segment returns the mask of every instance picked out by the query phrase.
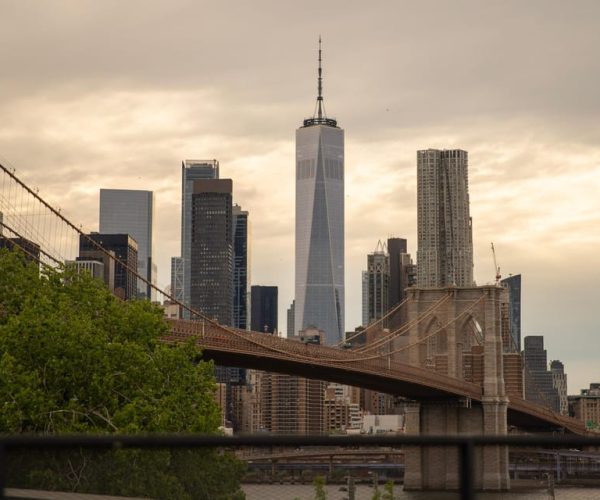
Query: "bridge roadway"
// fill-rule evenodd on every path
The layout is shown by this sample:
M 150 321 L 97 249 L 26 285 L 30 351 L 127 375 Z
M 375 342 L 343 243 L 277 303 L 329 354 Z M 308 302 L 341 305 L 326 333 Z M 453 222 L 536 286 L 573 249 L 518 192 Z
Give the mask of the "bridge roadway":
M 460 400 L 481 402 L 483 395 L 482 386 L 457 379 L 429 370 L 382 358 L 366 359 L 364 354 L 338 348 L 299 342 L 261 333 L 249 332 L 204 322 L 168 319 L 172 329 L 163 339 L 169 342 L 180 342 L 195 338 L 197 343 L 203 350 L 203 357 L 222 365 L 261 370 L 322 380 L 360 387 L 419 401 L 453 401 Z M 510 397 L 508 407 L 508 424 L 521 428 L 549 431 L 558 428 L 580 435 L 586 434 L 584 423 L 523 399 Z

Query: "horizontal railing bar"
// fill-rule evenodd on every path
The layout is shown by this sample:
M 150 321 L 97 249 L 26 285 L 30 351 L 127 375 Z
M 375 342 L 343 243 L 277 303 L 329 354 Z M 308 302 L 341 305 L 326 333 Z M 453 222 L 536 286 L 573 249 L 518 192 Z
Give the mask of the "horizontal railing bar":
M 469 444 L 473 446 L 496 445 L 504 445 L 522 447 L 534 446 L 547 447 L 565 447 L 600 446 L 600 436 L 541 435 L 537 436 L 528 435 L 492 436 L 361 436 L 286 436 L 282 435 L 254 436 L 227 436 L 174 434 L 176 435 L 104 435 L 100 436 L 84 435 L 34 435 L 4 436 L 0 437 L 0 446 L 7 451 L 14 449 L 41 448 L 55 449 L 81 447 L 90 448 L 191 448 L 236 447 L 265 447 L 336 446 L 340 447 L 359 446 L 397 446 L 401 445 L 422 446 L 463 446 Z

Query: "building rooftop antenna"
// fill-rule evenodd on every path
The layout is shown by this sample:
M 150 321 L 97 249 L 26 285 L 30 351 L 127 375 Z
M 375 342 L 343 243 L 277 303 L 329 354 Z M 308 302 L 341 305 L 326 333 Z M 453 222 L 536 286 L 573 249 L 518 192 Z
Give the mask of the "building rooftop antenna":
M 324 104 L 322 79 L 322 39 L 319 35 L 318 64 L 318 91 L 315 112 L 312 118 L 306 119 L 304 121 L 304 126 L 321 125 L 326 125 L 334 127 L 337 127 L 337 121 L 334 119 L 327 118 Z
M 324 111 L 323 107 L 322 84 L 322 43 L 321 36 L 319 36 L 319 40 L 318 63 L 318 92 L 317 101 L 318 109 L 317 116 L 320 121 L 323 117 L 323 111 Z

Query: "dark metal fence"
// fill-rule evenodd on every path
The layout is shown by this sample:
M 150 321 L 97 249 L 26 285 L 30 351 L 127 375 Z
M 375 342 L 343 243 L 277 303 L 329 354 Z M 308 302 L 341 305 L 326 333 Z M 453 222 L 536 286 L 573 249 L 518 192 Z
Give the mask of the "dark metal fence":
M 5 490 L 8 462 L 11 452 L 29 452 L 70 450 L 81 449 L 102 451 L 128 449 L 215 449 L 224 448 L 323 447 L 351 448 L 360 447 L 395 447 L 406 446 L 429 447 L 456 447 L 459 451 L 459 493 L 461 499 L 470 500 L 477 498 L 474 486 L 474 450 L 478 447 L 489 445 L 502 445 L 521 448 L 532 447 L 555 449 L 596 449 L 600 452 L 600 436 L 587 437 L 563 435 L 458 436 L 407 436 L 403 435 L 361 436 L 287 436 L 265 435 L 239 436 L 233 437 L 206 435 L 181 435 L 105 435 L 101 436 L 79 435 L 30 435 L 0 436 L 0 498 L 5 498 Z

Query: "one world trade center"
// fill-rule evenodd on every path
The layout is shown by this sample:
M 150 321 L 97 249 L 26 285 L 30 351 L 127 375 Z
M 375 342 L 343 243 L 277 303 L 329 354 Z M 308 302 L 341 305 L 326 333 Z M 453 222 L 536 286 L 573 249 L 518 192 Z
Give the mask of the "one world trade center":
M 342 341 L 344 334 L 344 133 L 335 120 L 326 116 L 322 93 L 321 39 L 319 40 L 318 91 L 315 113 L 312 118 L 306 119 L 296 133 L 295 268 L 295 334 L 306 328 L 315 327 L 325 332 L 325 343 L 331 345 Z

